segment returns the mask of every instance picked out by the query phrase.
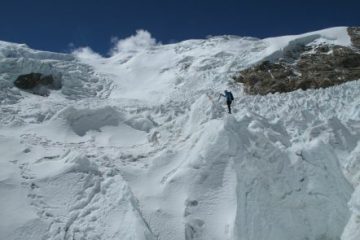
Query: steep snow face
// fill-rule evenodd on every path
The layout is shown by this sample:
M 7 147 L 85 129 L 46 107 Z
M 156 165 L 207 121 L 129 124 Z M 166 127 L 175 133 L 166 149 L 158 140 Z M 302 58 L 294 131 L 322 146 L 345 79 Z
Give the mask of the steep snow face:
M 226 85 L 234 74 L 240 69 L 244 68 L 263 58 L 263 51 L 266 47 L 263 42 L 248 38 L 228 37 L 216 37 L 206 40 L 192 40 L 186 41 L 176 44 L 151 46 L 140 51 L 124 52 L 119 52 L 109 58 L 103 58 L 93 53 L 88 49 L 81 49 L 75 52 L 75 56 L 82 62 L 92 65 L 95 69 L 113 80 L 114 87 L 109 98 L 116 99 L 120 98 L 133 99 L 154 103 L 165 102 L 175 98 L 187 99 L 191 98 L 195 94 L 198 98 L 198 93 L 205 90 L 213 89 L 217 87 Z
M 81 49 L 70 55 L 51 53 L 32 50 L 23 45 L 0 42 L 0 115 L 0 239 L 126 239 L 193 240 L 197 239 L 298 240 L 308 239 L 313 240 L 359 240 L 360 164 L 360 81 L 350 82 L 333 88 L 260 96 L 246 96 L 240 86 L 229 84 L 237 72 L 262 60 L 281 55 L 284 48 L 290 48 L 300 42 L 304 44 L 351 44 L 345 28 L 335 28 L 307 34 L 260 40 L 230 36 L 215 37 L 204 40 L 191 40 L 169 45 L 159 45 L 145 32 L 119 42 L 111 57 L 104 58 L 88 49 Z M 29 72 L 60 75 L 64 85 L 60 91 L 54 91 L 46 98 L 15 90 L 12 83 L 17 76 Z M 220 92 L 229 88 L 235 96 L 232 115 L 227 114 L 223 100 L 218 99 Z

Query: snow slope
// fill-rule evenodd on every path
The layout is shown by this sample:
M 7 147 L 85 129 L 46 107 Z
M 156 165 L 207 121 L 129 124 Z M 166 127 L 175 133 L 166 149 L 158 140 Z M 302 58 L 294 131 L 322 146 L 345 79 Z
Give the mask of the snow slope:
M 341 27 L 301 35 L 266 39 L 243 38 L 232 36 L 213 37 L 205 40 L 190 40 L 174 44 L 160 45 L 146 32 L 140 31 L 134 36 L 120 41 L 107 59 L 86 48 L 77 50 L 71 55 L 51 53 L 33 50 L 24 45 L 0 42 L 0 143 L 0 239 L 175 239 L 301 240 L 306 239 L 321 240 L 354 240 L 360 238 L 358 218 L 360 214 L 360 81 L 355 81 L 331 88 L 261 96 L 249 96 L 244 94 L 241 87 L 231 84 L 231 79 L 237 72 L 262 60 L 281 56 L 284 49 L 294 47 L 296 43 L 313 44 L 325 43 L 349 46 L 350 41 L 345 28 Z M 20 91 L 11 85 L 17 76 L 31 71 L 57 75 L 62 79 L 63 87 L 60 91 L 54 91 L 46 98 Z M 229 88 L 235 95 L 233 115 L 227 114 L 222 100 L 218 100 L 219 93 Z

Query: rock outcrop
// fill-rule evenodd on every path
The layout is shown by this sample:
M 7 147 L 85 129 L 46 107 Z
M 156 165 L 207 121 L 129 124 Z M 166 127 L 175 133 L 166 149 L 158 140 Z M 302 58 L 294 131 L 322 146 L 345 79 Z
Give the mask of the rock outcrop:
M 353 47 L 347 47 L 335 45 L 327 45 L 323 44 L 315 45 L 308 45 L 298 44 L 290 50 L 284 51 L 281 58 L 274 61 L 265 61 L 253 67 L 240 72 L 240 76 L 235 78 L 236 81 L 244 84 L 245 91 L 250 94 L 259 94 L 264 95 L 269 93 L 282 92 L 290 92 L 299 89 L 307 90 L 305 89 L 324 88 L 350 81 L 360 79 L 360 28 L 348 28 L 348 32 L 352 42 Z
M 349 27 L 348 29 L 348 33 L 351 39 L 353 46 L 354 46 L 360 49 L 360 27 Z
M 21 75 L 14 81 L 14 85 L 18 88 L 32 93 L 35 94 L 43 96 L 48 96 L 50 92 L 49 90 L 57 90 L 61 89 L 62 85 L 60 80 L 51 75 L 44 75 L 40 73 L 31 73 L 29 74 Z

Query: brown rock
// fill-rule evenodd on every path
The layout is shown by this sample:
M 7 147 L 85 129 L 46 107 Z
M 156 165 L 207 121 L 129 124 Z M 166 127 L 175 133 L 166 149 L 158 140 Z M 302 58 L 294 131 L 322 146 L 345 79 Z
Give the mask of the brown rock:
M 324 88 L 343 83 L 347 81 L 360 79 L 360 54 L 352 49 L 341 46 L 328 46 L 322 45 L 310 49 L 298 56 L 294 63 L 281 60 L 277 62 L 271 62 L 267 61 L 263 62 L 258 65 L 240 72 L 241 77 L 237 78 L 236 81 L 243 83 L 245 91 L 250 94 L 259 94 L 263 95 L 276 92 L 288 92 L 300 89 L 307 90 L 305 89 Z
M 43 96 L 47 96 L 49 93 L 49 89 L 53 89 L 56 90 L 61 89 L 61 81 L 57 80 L 51 75 L 44 75 L 40 73 L 31 73 L 29 74 L 21 75 L 14 81 L 14 85 L 20 89 L 25 90 L 32 93 Z
M 354 46 L 358 48 L 360 48 L 360 27 L 350 27 L 346 30 L 348 30 L 348 33 L 351 39 L 353 46 Z

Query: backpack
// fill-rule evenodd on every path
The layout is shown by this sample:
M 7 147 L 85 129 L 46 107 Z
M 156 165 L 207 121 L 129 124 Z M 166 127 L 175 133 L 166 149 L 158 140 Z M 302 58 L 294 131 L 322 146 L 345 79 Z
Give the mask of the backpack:
M 230 92 L 226 92 L 226 99 L 232 101 L 234 100 L 233 94 Z
M 229 91 L 231 101 L 235 100 L 234 99 L 233 94 L 230 92 Z

